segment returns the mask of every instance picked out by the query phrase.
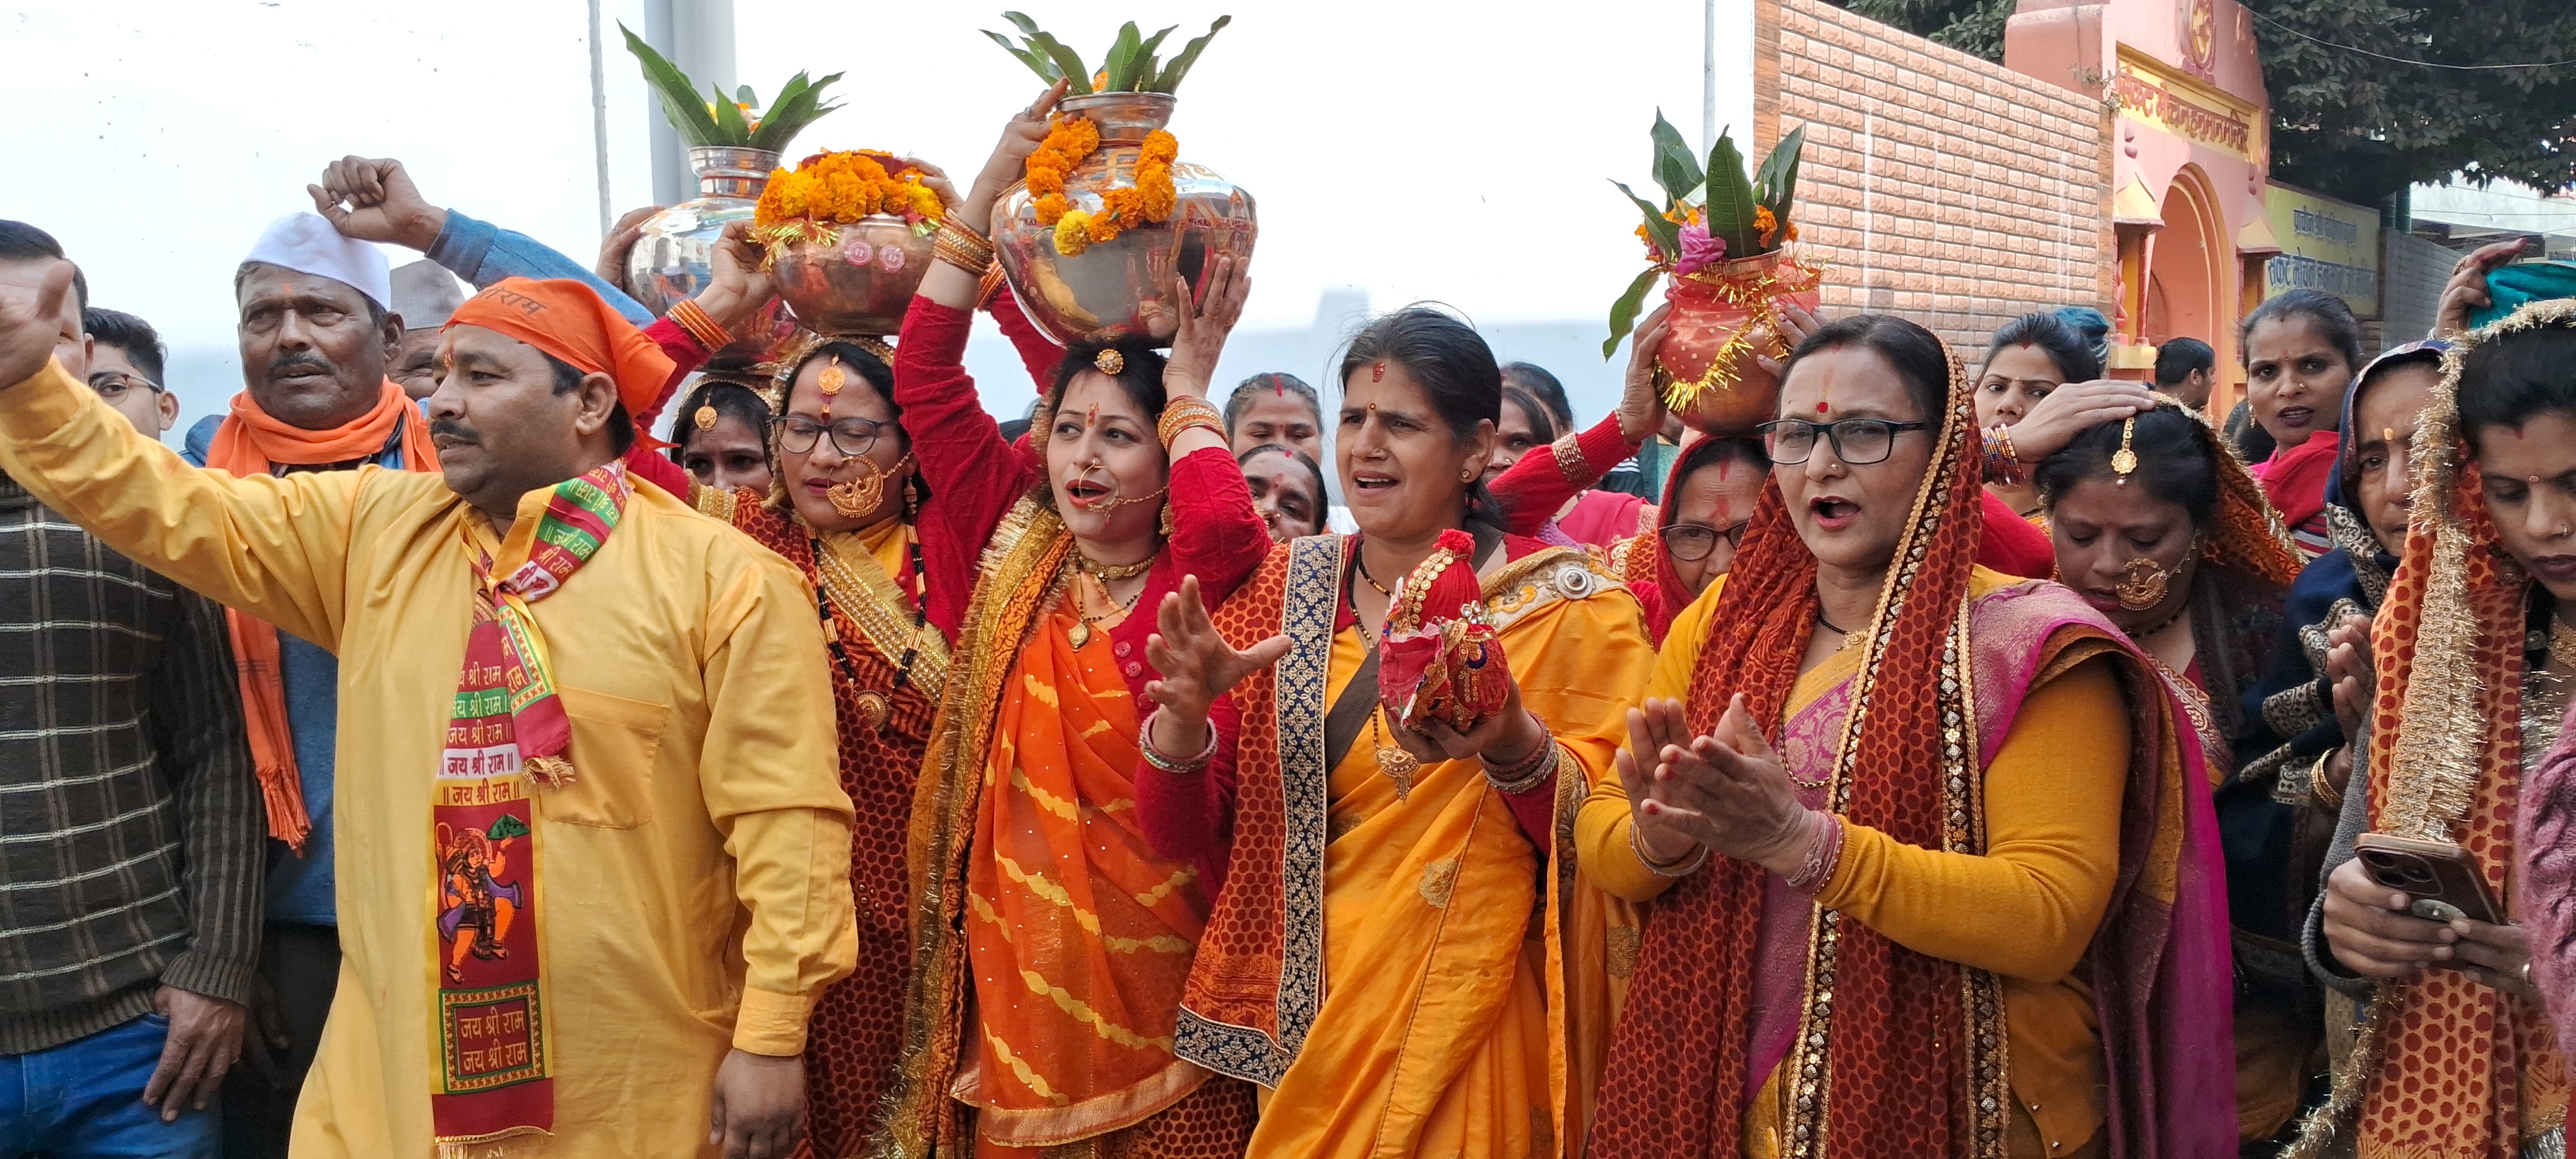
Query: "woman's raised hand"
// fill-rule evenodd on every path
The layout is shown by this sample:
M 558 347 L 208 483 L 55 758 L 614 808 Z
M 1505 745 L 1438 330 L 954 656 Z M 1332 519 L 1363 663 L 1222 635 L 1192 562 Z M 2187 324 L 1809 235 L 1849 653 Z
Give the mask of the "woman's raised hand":
M 1195 576 L 1185 576 L 1178 590 L 1166 595 L 1156 611 L 1158 632 L 1148 637 L 1145 658 L 1162 675 L 1145 686 L 1145 695 L 1178 717 L 1202 722 L 1214 701 L 1254 672 L 1274 664 L 1290 650 L 1291 642 L 1285 635 L 1273 636 L 1243 650 L 1234 649 L 1214 627 Z
M 1670 332 L 1671 304 L 1667 302 L 1648 314 L 1638 325 L 1631 346 L 1631 359 L 1624 378 L 1621 398 L 1617 408 L 1617 421 L 1623 438 L 1632 446 L 1639 445 L 1662 431 L 1668 410 L 1654 380 L 1655 358 Z
M 697 305 L 716 321 L 729 330 L 743 325 L 776 295 L 774 277 L 766 267 L 766 248 L 752 236 L 753 223 L 748 218 L 727 224 L 713 249 L 710 261 L 712 275 L 709 285 L 696 296 Z
M 953 213 L 965 202 L 952 180 L 942 167 L 916 157 L 900 158 L 903 165 L 919 174 L 921 184 L 930 189 L 939 199 L 947 211 Z
M 966 199 L 953 210 L 960 223 L 980 233 L 987 232 L 992 205 L 1009 186 L 1021 179 L 1024 162 L 1038 147 L 1048 132 L 1050 115 L 1067 90 L 1070 82 L 1060 80 L 1007 122 L 994 149 L 979 172 Z
M 2059 385 L 2033 406 L 2025 418 L 2011 426 L 2011 443 L 2018 459 L 2029 466 L 2065 447 L 2081 432 L 2101 423 L 2128 418 L 2156 406 L 2157 396 L 2146 385 L 2126 380 L 2100 379 Z
M 1784 298 L 1777 303 L 1778 330 L 1791 352 L 1824 325 L 1818 317 Z M 1777 359 L 1757 353 L 1756 362 L 1766 371 L 1777 377 L 1785 374 L 1785 358 Z
M 1813 837 L 1805 807 L 1798 802 L 1783 765 L 1755 726 L 1740 694 L 1733 698 L 1712 735 L 1660 747 L 1654 774 L 1658 791 L 1645 809 L 1715 853 L 1758 864 L 1778 873 L 1791 876 L 1799 869 Z
M 1228 336 L 1239 321 L 1249 294 L 1248 259 L 1229 254 L 1213 257 L 1203 269 L 1197 294 L 1176 271 L 1167 287 L 1167 299 L 1178 304 L 1181 314 L 1172 352 L 1162 375 L 1167 397 L 1207 398 L 1209 382 Z

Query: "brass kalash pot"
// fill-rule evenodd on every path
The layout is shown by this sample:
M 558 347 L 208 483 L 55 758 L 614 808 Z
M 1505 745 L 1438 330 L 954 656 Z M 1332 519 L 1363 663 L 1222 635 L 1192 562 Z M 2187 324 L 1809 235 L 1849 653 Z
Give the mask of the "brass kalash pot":
M 1024 186 L 1014 186 L 995 206 L 990 235 L 1009 285 L 1028 315 L 1060 344 L 1138 341 L 1169 346 L 1187 304 L 1172 300 L 1168 285 L 1175 270 L 1195 287 L 1211 256 L 1250 257 L 1258 234 L 1253 196 L 1213 171 L 1183 159 L 1171 164 L 1176 203 L 1168 221 L 1127 227 L 1115 239 L 1093 243 L 1076 256 L 1057 252 L 1053 227 L 1038 224 L 1033 197 Z M 1132 186 L 1139 153 L 1147 135 L 1166 126 L 1177 103 L 1172 94 L 1124 91 L 1065 97 L 1058 106 L 1060 114 L 1085 116 L 1097 125 L 1102 144 L 1066 176 L 1065 193 L 1076 209 L 1100 212 L 1104 190 Z

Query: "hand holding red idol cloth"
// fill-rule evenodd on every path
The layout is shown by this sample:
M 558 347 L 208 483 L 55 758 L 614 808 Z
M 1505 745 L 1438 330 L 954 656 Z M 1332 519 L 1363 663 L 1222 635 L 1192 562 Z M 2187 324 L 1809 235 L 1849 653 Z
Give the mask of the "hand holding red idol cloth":
M 1472 563 L 1474 541 L 1468 533 L 1454 529 L 1443 533 L 1434 551 L 1405 578 L 1397 590 L 1380 635 L 1379 693 L 1382 707 L 1397 729 L 1421 732 L 1434 720 L 1463 735 L 1506 707 L 1512 695 L 1511 677 L 1496 631 L 1484 616 L 1481 588 Z M 1381 765 L 1394 780 L 1399 799 L 1408 796 L 1419 761 L 1410 753 L 1391 745 L 1378 753 Z

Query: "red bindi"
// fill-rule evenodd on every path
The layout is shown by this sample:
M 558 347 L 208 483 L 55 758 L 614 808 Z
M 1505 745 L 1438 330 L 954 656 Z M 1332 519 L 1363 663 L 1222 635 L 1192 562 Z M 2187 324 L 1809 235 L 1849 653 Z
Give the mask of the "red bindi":
M 1826 413 L 1828 409 L 1828 404 L 1820 400 L 1816 407 L 1816 413 L 1822 414 Z
M 1373 365 L 1371 382 L 1375 383 L 1382 382 L 1384 372 L 1386 365 L 1385 360 L 1379 360 Z

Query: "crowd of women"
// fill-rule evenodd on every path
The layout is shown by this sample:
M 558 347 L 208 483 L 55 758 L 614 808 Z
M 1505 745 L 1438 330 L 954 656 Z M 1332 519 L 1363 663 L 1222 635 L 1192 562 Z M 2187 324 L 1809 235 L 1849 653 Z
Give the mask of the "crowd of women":
M 710 377 L 671 409 L 674 452 L 635 451 L 633 468 L 776 551 L 806 573 L 830 644 L 862 959 L 812 1015 L 809 1128 L 818 1154 L 1005 1155 L 2210 1156 L 2286 1146 L 2301 1155 L 2561 1155 L 2568 1082 L 2557 1025 L 2576 1029 L 2575 752 L 2555 746 L 2576 651 L 2575 302 L 2554 302 L 2363 360 L 2358 324 L 2336 299 L 2301 291 L 2269 299 L 2242 323 L 2251 415 L 2271 446 L 2255 463 L 2201 415 L 2105 373 L 2098 345 L 2056 314 L 2031 314 L 1999 329 L 1974 376 L 1926 329 L 1900 316 L 1789 317 L 1778 417 L 1751 436 L 1686 442 L 1656 504 L 1596 487 L 1666 427 L 1651 375 L 1662 320 L 1640 326 L 1619 411 L 1579 432 L 1545 371 L 1501 364 L 1467 321 L 1419 306 L 1370 320 L 1341 351 L 1327 405 L 1291 375 L 1256 375 L 1219 406 L 1202 390 L 1251 287 L 1243 262 L 1211 259 L 1168 356 L 1136 346 L 1057 349 L 998 285 L 945 260 L 931 268 L 895 342 L 810 336 L 782 353 L 769 392 Z M 1380 708 L 1380 638 L 1416 567 L 1446 552 L 1473 567 L 1473 604 L 1508 663 L 1505 706 L 1462 731 Z M 979 312 L 1013 341 L 1042 399 L 1022 434 L 988 416 L 962 359 Z M 948 219 L 976 234 L 1045 131 L 1045 101 L 1014 120 Z M 1327 533 L 1327 464 L 1356 532 Z M 2474 304 L 2483 265 L 2465 262 L 2450 304 Z

